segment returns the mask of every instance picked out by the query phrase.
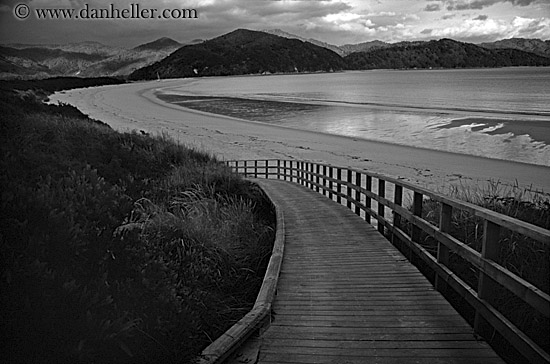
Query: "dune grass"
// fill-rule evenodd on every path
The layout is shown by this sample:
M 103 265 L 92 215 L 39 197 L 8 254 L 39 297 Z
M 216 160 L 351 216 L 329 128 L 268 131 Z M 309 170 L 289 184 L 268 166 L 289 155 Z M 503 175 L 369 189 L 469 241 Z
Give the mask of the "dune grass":
M 234 175 L 223 165 L 207 154 L 175 143 L 165 136 L 151 137 L 134 133 L 117 133 L 104 124 L 91 121 L 67 105 L 51 106 L 37 104 L 31 99 L 4 92 L 0 100 L 0 180 L 2 187 L 0 214 L 0 320 L 2 324 L 2 357 L 5 362 L 138 363 L 147 362 L 186 363 L 252 308 L 271 250 L 274 234 L 274 217 L 270 206 L 259 189 Z
M 501 213 L 546 229 L 550 229 L 550 195 L 540 192 L 534 192 L 529 189 L 516 186 L 506 186 L 496 181 L 490 181 L 485 186 L 462 185 L 454 186 L 443 192 L 452 197 Z M 497 262 L 507 269 L 545 292 L 550 294 L 550 248 L 543 244 L 517 233 L 502 228 L 500 238 L 500 252 Z M 492 301 L 495 307 L 546 351 L 550 350 L 548 339 L 550 321 L 513 294 L 501 287 L 492 293 Z M 465 211 L 453 209 L 451 228 L 450 234 L 475 250 L 481 252 L 483 233 L 483 225 L 482 220 Z M 451 251 L 449 258 L 449 267 L 472 288 L 477 289 L 479 273 L 475 267 Z M 520 362 L 524 359 L 499 334 L 493 333 L 485 338 L 509 362 Z M 459 296 L 451 290 L 446 290 L 445 296 L 471 324 L 473 324 L 475 311 Z M 422 217 L 434 225 L 438 227 L 441 204 L 428 199 L 423 202 Z M 421 237 L 421 245 L 436 258 L 437 255 L 437 241 L 424 233 Z M 433 272 L 418 259 L 414 259 L 416 265 L 433 281 Z M 406 224 L 405 229 L 410 232 L 411 228 L 410 224 Z

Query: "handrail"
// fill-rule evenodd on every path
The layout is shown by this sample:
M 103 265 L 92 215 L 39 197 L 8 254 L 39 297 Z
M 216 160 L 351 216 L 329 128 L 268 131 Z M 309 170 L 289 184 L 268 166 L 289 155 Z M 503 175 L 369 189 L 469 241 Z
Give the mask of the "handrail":
M 274 244 L 271 255 L 261 287 L 253 307 L 245 316 L 217 339 L 204 349 L 197 360 L 197 364 L 210 364 L 221 363 L 229 357 L 235 350 L 270 318 L 273 300 L 274 301 L 280 271 L 284 252 L 285 240 L 284 214 L 282 210 L 273 199 L 270 198 L 268 193 L 264 190 L 276 213 L 276 232 Z
M 550 355 L 495 308 L 491 291 L 499 285 L 510 291 L 546 318 L 550 318 L 550 295 L 510 271 L 498 263 L 500 230 L 506 229 L 535 240 L 550 249 L 550 231 L 496 212 L 423 188 L 399 179 L 375 173 L 321 163 L 306 161 L 269 159 L 256 160 L 226 161 L 227 165 L 236 173 L 242 174 L 246 177 L 273 178 L 296 182 L 325 195 L 339 203 L 343 202 L 358 215 L 370 222 L 372 217 L 376 222 L 378 230 L 383 234 L 387 231 L 414 253 L 436 273 L 435 285 L 437 290 L 443 290 L 445 284 L 453 289 L 476 310 L 474 330 L 483 337 L 487 323 L 495 329 L 531 363 L 550 363 Z M 465 211 L 483 221 L 483 237 L 481 253 L 449 234 L 453 210 Z M 449 255 L 452 252 L 473 265 L 479 272 L 477 287 L 472 287 L 449 268 Z M 435 226 L 422 216 L 422 208 L 426 197 L 440 204 L 439 226 Z M 437 241 L 437 257 L 431 254 L 419 243 L 423 233 Z M 402 206 L 405 190 L 412 199 L 412 211 Z M 410 234 L 402 230 L 398 224 L 405 220 L 413 226 Z M 393 199 L 386 195 L 386 191 L 393 189 Z M 370 206 L 373 202 L 378 205 L 375 210 Z

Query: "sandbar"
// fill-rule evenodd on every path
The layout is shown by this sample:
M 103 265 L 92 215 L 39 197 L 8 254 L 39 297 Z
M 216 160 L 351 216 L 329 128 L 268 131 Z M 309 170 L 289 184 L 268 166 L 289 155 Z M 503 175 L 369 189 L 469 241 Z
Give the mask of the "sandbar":
M 210 153 L 222 160 L 251 159 L 294 159 L 320 162 L 370 171 L 398 178 L 444 193 L 450 185 L 483 185 L 490 181 L 498 181 L 503 185 L 518 186 L 537 191 L 550 192 L 550 167 L 446 152 L 302 130 L 264 123 L 247 121 L 231 117 L 211 114 L 186 108 L 160 100 L 154 95 L 163 89 L 181 85 L 183 79 L 141 82 L 72 90 L 56 93 L 50 97 L 51 102 L 63 102 L 72 104 L 91 117 L 109 124 L 113 129 L 121 131 L 141 130 L 153 134 L 165 134 L 184 144 Z

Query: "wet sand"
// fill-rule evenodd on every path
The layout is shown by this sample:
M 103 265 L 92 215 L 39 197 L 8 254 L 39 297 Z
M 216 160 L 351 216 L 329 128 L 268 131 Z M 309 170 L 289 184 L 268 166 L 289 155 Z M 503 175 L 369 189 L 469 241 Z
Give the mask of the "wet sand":
M 67 91 L 53 95 L 50 99 L 55 103 L 59 101 L 72 104 L 91 117 L 105 122 L 120 131 L 141 130 L 154 134 L 164 133 L 185 144 L 211 153 L 224 160 L 245 159 L 296 159 L 318 161 L 361 169 L 396 177 L 433 189 L 443 191 L 451 185 L 464 184 L 484 184 L 491 179 L 505 185 L 518 185 L 536 190 L 550 192 L 550 167 L 492 159 L 365 140 L 361 139 L 293 129 L 275 125 L 242 120 L 184 108 L 184 104 L 171 104 L 156 98 L 155 93 L 163 89 L 181 84 L 183 80 L 165 80 L 161 82 L 144 82 Z
M 440 126 L 437 128 L 452 128 L 473 125 L 472 131 L 483 131 L 491 135 L 500 134 L 523 135 L 528 135 L 534 140 L 550 145 L 550 128 L 548 128 L 546 121 L 530 120 L 516 120 L 473 118 L 465 118 L 463 119 L 457 119 L 446 125 Z

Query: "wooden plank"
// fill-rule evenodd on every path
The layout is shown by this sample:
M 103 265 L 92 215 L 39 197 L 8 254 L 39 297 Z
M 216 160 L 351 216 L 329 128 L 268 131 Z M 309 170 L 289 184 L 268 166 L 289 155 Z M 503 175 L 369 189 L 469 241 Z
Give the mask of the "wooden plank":
M 482 342 L 476 341 L 446 340 L 442 341 L 438 340 L 417 340 L 410 335 L 409 340 L 396 341 L 386 340 L 378 340 L 368 344 L 368 350 L 377 349 L 487 349 L 487 344 Z M 310 339 L 302 338 L 298 339 L 278 338 L 271 337 L 273 348 L 277 347 L 281 347 L 283 352 L 287 348 L 332 348 L 354 350 L 360 350 L 365 348 L 365 341 L 356 340 L 328 339 Z
M 417 357 L 426 358 L 473 358 L 477 359 L 482 358 L 498 358 L 495 353 L 490 351 L 485 347 L 473 347 L 466 349 L 436 349 L 432 348 L 420 349 L 413 348 L 395 349 L 364 348 L 351 350 L 345 349 L 330 348 L 290 347 L 283 348 L 279 347 L 273 347 L 273 349 L 261 349 L 261 354 L 267 354 L 274 353 L 281 356 L 286 354 L 295 355 L 308 355 L 316 357 L 323 356 L 336 356 L 341 358 L 352 357 L 372 358 L 387 357 L 401 358 L 407 360 L 413 360 Z
M 301 308 L 311 310 L 333 310 L 333 311 L 354 309 L 385 311 L 385 310 L 394 311 L 406 310 L 412 313 L 417 311 L 428 312 L 437 311 L 441 309 L 448 309 L 448 302 L 444 301 L 436 301 L 432 300 L 422 301 L 398 301 L 388 300 L 365 302 L 352 300 L 346 301 L 343 300 L 330 302 L 310 301 L 284 300 L 279 300 L 274 304 L 273 308 L 278 310 L 289 309 L 297 310 Z
M 491 357 L 483 357 L 479 358 L 475 357 L 459 357 L 455 358 L 449 357 L 439 357 L 429 356 L 423 357 L 417 356 L 413 358 L 405 356 L 395 356 L 387 357 L 375 356 L 369 357 L 349 355 L 342 359 L 339 355 L 320 355 L 294 354 L 271 352 L 268 353 L 264 352 L 259 355 L 259 363 L 296 364 L 336 364 L 340 363 L 351 364 L 363 364 L 367 363 L 384 364 L 401 364 L 405 363 L 428 364 L 502 364 L 502 359 Z
M 264 337 L 268 338 L 271 333 L 281 333 L 287 335 L 315 335 L 315 337 L 325 335 L 332 335 L 334 340 L 335 337 L 342 338 L 348 335 L 361 337 L 363 335 L 402 335 L 408 337 L 419 335 L 432 335 L 455 334 L 468 334 L 473 339 L 473 331 L 470 326 L 458 327 L 403 327 L 367 328 L 317 327 L 292 327 L 273 324 L 266 332 Z
M 337 337 L 338 341 L 355 341 L 362 345 L 371 347 L 379 342 L 392 342 L 411 341 L 412 338 L 417 341 L 435 341 L 439 342 L 452 341 L 460 341 L 465 342 L 474 341 L 478 341 L 470 332 L 464 333 L 422 333 L 416 332 L 411 334 L 382 332 L 352 332 L 346 331 L 341 333 Z M 335 333 L 331 332 L 316 332 L 309 330 L 298 333 L 294 330 L 280 331 L 272 330 L 265 333 L 263 338 L 267 340 L 278 339 L 305 340 L 318 340 L 335 341 Z M 367 341 L 370 343 L 365 343 Z
M 446 322 L 443 320 L 415 321 L 400 322 L 386 318 L 380 321 L 374 320 L 350 320 L 352 319 L 345 320 L 339 317 L 332 320 L 309 320 L 305 317 L 297 318 L 288 318 L 284 316 L 276 318 L 277 322 L 272 324 L 291 327 L 315 327 L 346 328 L 436 328 L 446 324 L 449 327 L 461 327 L 465 324 L 459 320 L 455 320 L 450 322 Z
M 296 306 L 283 308 L 278 305 L 275 314 L 280 315 L 292 316 L 293 315 L 304 316 L 308 315 L 313 316 L 319 316 L 326 317 L 330 315 L 339 316 L 363 317 L 364 316 L 390 316 L 396 318 L 394 319 L 413 317 L 417 316 L 426 318 L 428 316 L 451 316 L 456 317 L 456 311 L 451 308 L 445 307 L 445 309 L 436 309 L 438 308 L 419 310 L 405 309 L 399 310 L 395 308 L 386 310 L 383 310 L 376 306 L 370 309 L 361 307 L 348 306 L 343 309 L 338 309 L 338 307 L 330 306 L 325 306 L 323 309 L 305 306 L 301 309 L 296 308 Z

